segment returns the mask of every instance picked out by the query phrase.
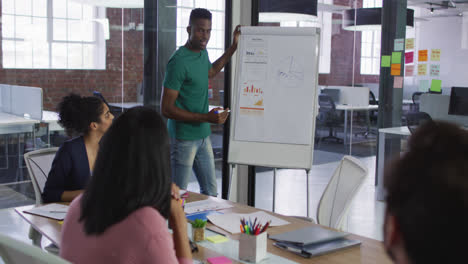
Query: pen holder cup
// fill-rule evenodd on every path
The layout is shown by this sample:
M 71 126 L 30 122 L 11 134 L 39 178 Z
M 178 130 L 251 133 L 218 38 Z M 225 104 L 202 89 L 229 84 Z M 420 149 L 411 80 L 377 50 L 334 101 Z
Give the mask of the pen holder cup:
M 242 232 L 239 241 L 239 259 L 244 261 L 253 262 L 255 263 L 260 261 L 266 257 L 267 247 L 267 232 L 263 232 L 258 235 L 249 235 Z
M 192 240 L 195 242 L 197 242 L 205 240 L 205 227 L 201 227 L 203 228 L 192 228 Z

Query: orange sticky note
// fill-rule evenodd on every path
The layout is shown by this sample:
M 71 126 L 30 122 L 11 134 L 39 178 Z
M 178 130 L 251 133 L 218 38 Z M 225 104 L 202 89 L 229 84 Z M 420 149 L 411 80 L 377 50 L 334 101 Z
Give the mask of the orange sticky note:
M 401 64 L 392 64 L 391 67 L 391 75 L 394 76 L 399 76 L 401 73 Z
M 428 50 L 419 50 L 418 55 L 418 61 L 427 61 L 428 59 Z

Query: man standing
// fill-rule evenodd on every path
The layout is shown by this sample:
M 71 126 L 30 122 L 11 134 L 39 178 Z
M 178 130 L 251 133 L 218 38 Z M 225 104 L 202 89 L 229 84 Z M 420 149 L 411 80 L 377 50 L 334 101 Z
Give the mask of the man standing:
M 172 179 L 181 189 L 186 189 L 193 169 L 199 182 L 201 193 L 213 196 L 217 196 L 217 187 L 213 152 L 209 136 L 211 135 L 210 123 L 223 124 L 228 116 L 228 109 L 216 108 L 208 112 L 208 78 L 214 77 L 227 63 L 237 48 L 240 31 L 240 26 L 236 27 L 233 38 L 233 43 L 227 51 L 211 65 L 206 49 L 211 33 L 211 13 L 205 9 L 198 8 L 191 11 L 188 28 L 188 42 L 173 54 L 168 63 L 163 84 L 163 92 L 161 106 L 162 113 L 168 120 L 168 128 L 171 139 L 171 155 Z

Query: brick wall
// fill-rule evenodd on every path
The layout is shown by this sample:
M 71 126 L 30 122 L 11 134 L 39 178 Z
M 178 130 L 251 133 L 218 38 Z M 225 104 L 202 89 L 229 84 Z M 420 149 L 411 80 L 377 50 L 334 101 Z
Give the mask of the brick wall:
M 361 75 L 360 72 L 361 37 L 361 32 L 357 31 L 355 32 L 342 29 L 342 23 L 332 23 L 332 38 L 330 74 L 319 74 L 319 85 L 343 85 L 348 86 L 352 84 L 353 70 L 353 49 L 354 33 L 356 33 L 356 39 L 355 37 L 356 44 L 354 68 L 354 84 L 367 83 L 379 83 L 379 75 Z M 345 6 L 353 6 L 352 1 L 348 0 L 335 0 L 333 4 Z M 332 19 L 334 21 L 342 21 L 342 14 L 333 14 Z M 357 7 L 362 7 L 362 1 L 358 1 Z
M 44 109 L 49 110 L 55 110 L 56 106 L 62 97 L 72 92 L 84 95 L 92 95 L 92 91 L 96 90 L 101 91 L 105 98 L 110 102 L 116 102 L 121 101 L 122 73 L 122 33 L 120 29 L 122 16 L 121 9 L 116 9 L 108 8 L 106 11 L 110 26 L 110 39 L 106 41 L 106 70 L 70 70 L 26 69 L 4 69 L 0 66 L 0 75 L 1 83 L 29 86 L 41 87 L 43 90 Z M 136 101 L 136 91 L 143 78 L 143 31 L 124 31 L 124 101 Z M 124 18 L 124 26 L 130 22 L 140 23 L 142 9 L 125 9 Z M 2 61 L 0 56 L 0 65 Z

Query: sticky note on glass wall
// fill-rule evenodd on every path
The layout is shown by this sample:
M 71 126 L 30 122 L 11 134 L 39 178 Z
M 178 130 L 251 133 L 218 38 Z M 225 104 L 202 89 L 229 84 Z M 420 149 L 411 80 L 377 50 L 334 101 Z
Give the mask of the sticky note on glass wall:
M 418 64 L 418 75 L 421 76 L 427 75 L 427 64 Z
M 427 61 L 428 59 L 428 50 L 419 50 L 418 55 L 418 61 Z
M 403 77 L 399 76 L 395 76 L 394 79 L 394 88 L 403 88 Z
M 414 72 L 414 65 L 409 65 L 405 66 L 405 76 L 413 76 Z
M 441 92 L 441 80 L 433 79 L 432 80 L 430 90 L 430 91 L 437 92 Z
M 405 64 L 413 63 L 414 53 L 415 52 L 406 52 L 405 55 Z
M 428 91 L 430 86 L 429 85 L 429 80 L 420 80 L 419 83 L 419 91 L 422 92 L 426 92 Z
M 401 64 L 392 64 L 391 67 L 391 75 L 393 76 L 397 76 L 401 75 Z
M 405 41 L 402 37 L 401 39 L 395 39 L 394 42 L 394 50 L 397 51 L 402 51 L 404 48 Z
M 390 67 L 391 63 L 391 56 L 385 55 L 383 55 L 381 59 L 381 67 Z
M 401 52 L 392 52 L 392 64 L 401 63 Z
M 413 49 L 414 49 L 414 38 L 409 38 L 405 40 L 405 48 L 406 50 Z
M 441 50 L 439 49 L 432 49 L 431 52 L 431 61 L 440 61 Z
M 436 77 L 440 75 L 440 65 L 438 64 L 431 64 L 430 67 L 430 76 Z

